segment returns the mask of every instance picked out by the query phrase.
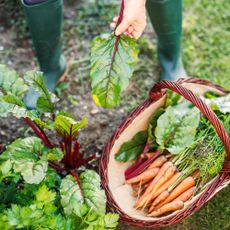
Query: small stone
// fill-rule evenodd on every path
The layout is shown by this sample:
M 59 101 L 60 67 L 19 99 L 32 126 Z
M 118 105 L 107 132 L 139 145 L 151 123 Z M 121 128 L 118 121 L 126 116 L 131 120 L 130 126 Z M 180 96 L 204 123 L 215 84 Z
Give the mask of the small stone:
M 96 108 L 91 110 L 91 114 L 94 115 L 99 113 L 99 110 Z

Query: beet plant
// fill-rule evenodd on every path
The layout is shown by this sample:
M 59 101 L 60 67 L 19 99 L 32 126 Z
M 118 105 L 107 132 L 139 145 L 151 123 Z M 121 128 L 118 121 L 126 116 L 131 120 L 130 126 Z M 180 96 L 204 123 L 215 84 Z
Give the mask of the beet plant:
M 87 169 L 83 170 L 81 166 L 85 165 L 95 158 L 95 154 L 86 157 L 84 151 L 80 151 L 80 144 L 78 140 L 79 132 L 87 123 L 86 117 L 77 122 L 72 115 L 64 111 L 57 110 L 55 105 L 58 101 L 55 95 L 49 92 L 45 86 L 42 73 L 38 71 L 30 71 L 25 73 L 24 77 L 20 77 L 16 71 L 8 69 L 5 65 L 0 65 L 0 116 L 3 117 L 13 116 L 19 119 L 22 119 L 29 125 L 36 135 L 24 138 L 19 138 L 7 146 L 0 145 L 0 229 L 4 230 L 13 229 L 53 229 L 57 230 L 86 229 L 113 229 L 117 226 L 118 214 L 106 213 L 106 200 L 105 193 L 100 186 L 100 177 L 95 171 Z M 28 110 L 24 104 L 23 98 L 30 86 L 39 93 L 36 109 L 32 110 Z

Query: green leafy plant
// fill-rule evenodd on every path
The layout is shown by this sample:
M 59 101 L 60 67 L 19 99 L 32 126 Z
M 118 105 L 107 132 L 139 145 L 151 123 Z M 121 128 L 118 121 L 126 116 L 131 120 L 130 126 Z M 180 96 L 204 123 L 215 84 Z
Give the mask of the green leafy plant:
M 117 36 L 113 33 L 111 34 L 105 34 L 98 36 L 93 40 L 91 50 L 91 71 L 90 71 L 92 91 L 92 95 L 95 102 L 98 106 L 102 106 L 108 108 L 112 108 L 118 105 L 120 101 L 120 94 L 128 85 L 131 77 L 134 70 L 134 66 L 138 59 L 138 52 L 136 43 L 135 39 L 124 35 Z M 124 3 L 122 0 L 121 7 L 117 24 L 118 26 L 121 22 L 123 17 Z
M 93 98 L 95 102 L 98 106 L 102 106 L 108 108 L 112 108 L 118 105 L 120 101 L 120 94 L 128 85 L 131 77 L 134 70 L 134 66 L 138 59 L 138 52 L 136 46 L 135 40 L 129 37 L 124 35 L 117 37 L 113 34 L 104 34 L 95 38 L 92 43 L 91 54 L 91 71 L 90 73 L 92 81 L 92 92 Z
M 97 156 L 94 154 L 85 158 L 85 152 L 80 152 L 80 144 L 78 141 L 79 132 L 87 123 L 86 117 L 80 121 L 76 121 L 72 115 L 64 111 L 60 111 L 56 110 L 55 106 L 58 100 L 55 96 L 47 90 L 43 80 L 43 76 L 41 72 L 35 71 L 30 71 L 25 74 L 24 78 L 20 78 L 18 74 L 14 71 L 8 69 L 5 65 L 0 65 L 0 116 L 5 117 L 12 115 L 23 120 L 30 126 L 38 137 L 19 138 L 6 147 L 1 145 L 0 152 L 0 229 L 58 229 L 62 230 L 67 229 L 113 229 L 117 226 L 118 215 L 110 213 L 106 214 L 106 200 L 104 191 L 100 187 L 100 179 L 98 174 L 92 170 L 81 171 L 79 167 L 85 165 Z M 32 110 L 28 110 L 23 102 L 23 98 L 29 87 L 33 87 L 40 95 L 38 99 L 36 109 Z

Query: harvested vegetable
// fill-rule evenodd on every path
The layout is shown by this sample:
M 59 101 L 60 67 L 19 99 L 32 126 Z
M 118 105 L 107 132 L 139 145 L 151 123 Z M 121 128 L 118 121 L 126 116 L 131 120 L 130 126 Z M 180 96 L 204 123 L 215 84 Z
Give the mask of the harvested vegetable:
M 169 195 L 169 192 L 170 191 L 166 190 L 164 191 L 156 198 L 152 204 L 150 210 L 149 208 L 149 212 L 153 211 L 154 207 L 155 207 L 160 203 L 164 201 Z
M 155 177 L 159 170 L 159 168 L 152 168 L 150 169 L 149 169 L 137 176 L 126 181 L 127 184 L 138 183 L 136 182 L 143 181 L 148 181 L 153 178 Z
M 161 167 L 167 160 L 168 159 L 164 156 L 161 156 L 157 158 L 154 162 L 149 165 L 148 169 L 156 168 L 157 167 Z
M 216 131 L 207 118 L 202 116 L 197 108 L 196 108 L 189 102 L 168 91 L 166 95 L 166 102 L 164 107 L 155 112 L 149 121 L 147 136 L 141 144 L 140 154 L 136 161 L 132 166 L 125 171 L 126 183 L 140 182 L 134 185 L 137 191 L 136 196 L 136 202 L 133 208 L 141 209 L 148 215 L 154 217 L 159 217 L 183 208 L 186 203 L 202 190 L 207 183 L 220 172 L 226 155 L 224 146 Z M 229 95 L 219 98 L 217 94 L 212 94 L 210 99 L 203 98 L 211 107 L 223 124 L 228 133 L 230 133 L 230 112 Z M 155 176 L 151 178 L 149 170 L 159 168 Z M 129 149 L 129 145 L 133 140 L 128 141 L 122 145 Z M 154 149 L 154 155 L 149 154 L 150 149 Z M 124 153 L 124 158 L 130 154 Z
M 176 170 L 176 167 L 174 166 L 172 166 L 168 168 L 162 176 L 157 182 L 151 192 L 151 194 L 146 202 L 145 206 L 147 203 L 148 205 L 148 203 L 152 198 L 153 195 L 157 190 L 158 189 L 167 181 L 173 176 Z
M 157 175 L 152 181 L 147 188 L 145 192 L 140 199 L 136 202 L 135 207 L 138 208 L 142 207 L 142 206 L 146 205 L 146 202 L 149 201 L 149 200 L 151 196 L 151 192 L 154 187 L 158 181 L 164 174 L 167 169 L 172 166 L 173 166 L 172 162 L 166 162 L 161 168 L 159 171 Z
M 177 182 L 180 177 L 181 179 L 182 173 L 180 172 L 176 172 L 178 173 L 174 174 L 174 176 L 164 184 L 157 190 L 156 191 L 153 195 L 152 198 L 153 199 L 163 192 L 164 191 L 166 190 L 175 183 L 176 183 L 176 180 Z
M 191 198 L 195 191 L 196 187 L 193 187 L 189 189 L 176 198 L 174 201 L 181 201 L 185 202 Z
M 150 213 L 149 216 L 156 217 L 160 216 L 166 213 L 179 210 L 183 208 L 184 207 L 184 203 L 181 201 L 173 201 L 173 202 L 166 204 L 162 207 Z
M 163 206 L 163 205 L 168 203 L 175 199 L 176 198 L 184 192 L 186 191 L 195 185 L 195 180 L 192 176 L 188 177 L 181 182 L 176 188 L 172 190 L 166 200 L 165 200 L 156 207 L 159 208 Z

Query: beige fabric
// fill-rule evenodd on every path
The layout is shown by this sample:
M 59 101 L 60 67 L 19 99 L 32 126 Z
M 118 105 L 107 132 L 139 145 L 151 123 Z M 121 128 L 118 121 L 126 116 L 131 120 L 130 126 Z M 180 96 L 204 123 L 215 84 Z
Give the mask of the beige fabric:
M 130 185 L 125 184 L 124 171 L 134 162 L 122 163 L 115 160 L 114 156 L 118 151 L 121 145 L 125 142 L 131 139 L 138 132 L 147 129 L 148 122 L 150 118 L 158 109 L 164 105 L 165 97 L 151 105 L 146 109 L 137 117 L 133 121 L 123 132 L 120 136 L 115 142 L 113 147 L 110 153 L 108 168 L 108 174 L 109 188 L 113 196 L 115 201 L 122 210 L 131 217 L 143 220 L 151 220 L 155 219 L 151 217 L 147 217 L 145 213 L 139 210 L 133 208 L 136 199 L 133 195 L 133 191 Z M 196 94 L 200 95 L 204 94 L 204 92 L 208 91 L 213 90 L 213 88 L 201 85 L 191 83 L 187 83 L 183 85 L 192 91 Z M 214 90 L 218 93 L 222 93 L 216 90 Z M 196 199 L 198 195 L 197 196 L 192 199 Z

